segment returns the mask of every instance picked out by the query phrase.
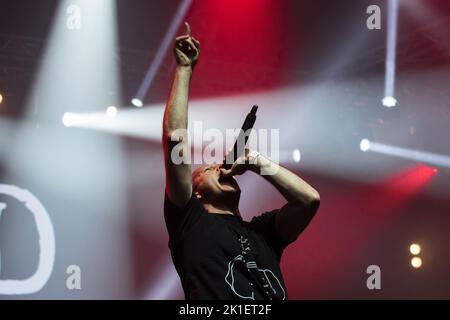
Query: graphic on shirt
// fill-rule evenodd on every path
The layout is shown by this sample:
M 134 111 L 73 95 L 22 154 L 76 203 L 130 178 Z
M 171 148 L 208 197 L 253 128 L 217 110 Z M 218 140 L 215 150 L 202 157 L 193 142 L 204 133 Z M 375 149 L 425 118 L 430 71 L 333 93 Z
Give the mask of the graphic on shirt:
M 285 300 L 286 296 L 285 292 L 280 281 L 272 271 L 268 269 L 262 269 L 258 268 L 257 264 L 254 260 L 248 238 L 241 235 L 239 239 L 241 246 L 241 254 L 238 255 L 228 263 L 228 270 L 224 280 L 230 287 L 234 294 L 235 294 L 242 299 L 255 300 L 255 286 L 260 285 L 269 299 L 276 297 L 282 300 Z M 249 275 L 252 275 L 258 283 L 253 283 L 250 278 L 244 281 L 247 283 L 239 283 L 236 279 L 242 279 L 237 277 L 237 273 L 236 269 L 243 269 L 243 268 L 247 270 Z

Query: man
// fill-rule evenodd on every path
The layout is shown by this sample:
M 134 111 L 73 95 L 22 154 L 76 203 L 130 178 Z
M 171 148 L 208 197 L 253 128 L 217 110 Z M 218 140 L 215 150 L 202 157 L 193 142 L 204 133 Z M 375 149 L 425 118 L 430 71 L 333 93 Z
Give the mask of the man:
M 191 34 L 189 27 L 186 23 L 186 34 L 177 38 L 174 50 L 177 63 L 175 75 L 165 111 L 163 123 L 163 142 L 165 159 L 166 181 L 164 213 L 169 236 L 169 246 L 174 264 L 181 280 L 186 299 L 246 299 L 250 300 L 263 299 L 288 299 L 279 264 L 283 250 L 289 244 L 293 242 L 309 223 L 318 209 L 320 200 L 318 192 L 298 176 L 256 152 L 247 152 L 227 170 L 216 164 L 202 166 L 192 173 L 190 162 L 187 160 L 179 164 L 171 158 L 173 148 L 177 145 L 177 150 L 187 150 L 187 137 L 177 139 L 174 132 L 179 129 L 187 129 L 187 114 L 189 86 L 193 71 L 200 54 L 200 44 Z M 283 195 L 287 203 L 279 209 L 264 213 L 247 222 L 243 220 L 239 211 L 240 188 L 233 176 L 243 174 L 248 171 L 259 173 L 262 168 L 270 168 L 274 174 L 262 176 Z

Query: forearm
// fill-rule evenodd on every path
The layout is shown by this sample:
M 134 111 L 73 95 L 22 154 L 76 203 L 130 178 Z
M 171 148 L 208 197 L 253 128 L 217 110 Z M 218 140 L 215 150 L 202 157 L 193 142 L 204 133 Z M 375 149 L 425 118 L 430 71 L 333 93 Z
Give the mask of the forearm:
M 189 24 L 185 23 L 186 27 L 185 35 L 176 38 L 174 49 L 177 66 L 169 96 L 164 113 L 163 124 L 163 141 L 166 177 L 166 192 L 172 202 L 179 207 L 183 207 L 189 200 L 192 194 L 192 183 L 190 159 L 187 130 L 188 116 L 188 104 L 189 90 L 193 67 L 199 56 L 199 48 L 200 44 L 196 39 L 191 36 Z
M 181 129 L 187 129 L 188 100 L 190 83 L 192 72 L 192 67 L 186 67 L 178 66 L 175 72 L 174 79 L 166 106 L 164 115 L 163 126 L 163 135 L 166 139 L 174 130 Z
M 297 175 L 285 168 L 275 163 L 261 155 L 257 156 L 257 163 L 256 167 L 259 172 L 265 168 L 265 171 L 275 173 L 270 175 L 262 174 L 262 177 L 272 184 L 283 196 L 289 203 L 296 204 L 301 204 L 302 206 L 309 207 L 313 206 L 320 201 L 320 195 L 315 189 Z

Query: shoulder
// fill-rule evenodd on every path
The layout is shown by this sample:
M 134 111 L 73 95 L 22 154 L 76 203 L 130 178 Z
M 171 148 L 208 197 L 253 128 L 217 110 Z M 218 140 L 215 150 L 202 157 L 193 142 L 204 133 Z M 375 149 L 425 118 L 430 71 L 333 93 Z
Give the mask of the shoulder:
M 276 224 L 276 215 L 280 212 L 279 208 L 274 210 L 265 212 L 252 218 L 250 222 L 252 229 L 259 233 L 267 242 L 273 249 L 277 256 L 280 260 L 284 249 L 290 244 L 282 240 L 277 231 Z
M 274 210 L 262 213 L 256 216 L 251 219 L 250 224 L 258 228 L 268 227 L 270 225 L 275 223 L 275 217 L 279 210 L 280 209 L 276 209 Z
M 186 232 L 187 230 L 191 228 L 205 215 L 206 211 L 200 201 L 193 194 L 187 203 L 182 207 L 178 206 L 171 201 L 169 197 L 165 193 L 164 206 L 164 217 L 165 221 L 170 237 L 176 236 Z
M 187 211 L 196 210 L 204 210 L 203 206 L 200 202 L 195 196 L 193 193 L 185 205 L 181 206 L 178 205 L 173 202 L 167 194 L 167 191 L 164 196 L 164 213 L 167 214 L 174 214 L 176 215 L 181 214 Z

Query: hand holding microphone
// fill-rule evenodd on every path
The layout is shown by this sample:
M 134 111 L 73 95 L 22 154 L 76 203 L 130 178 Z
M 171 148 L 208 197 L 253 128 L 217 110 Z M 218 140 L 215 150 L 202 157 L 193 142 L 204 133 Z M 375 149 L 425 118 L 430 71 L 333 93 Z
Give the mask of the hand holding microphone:
M 258 107 L 257 105 L 254 105 L 249 113 L 246 117 L 238 136 L 236 140 L 232 150 L 228 152 L 224 159 L 223 163 L 221 166 L 221 168 L 229 170 L 232 166 L 235 161 L 243 154 L 250 134 L 256 120 L 256 114 Z
M 256 163 L 256 158 L 258 157 L 259 153 L 255 151 L 250 151 L 246 147 L 247 142 L 252 129 L 254 124 L 256 120 L 256 114 L 258 107 L 257 105 L 254 105 L 249 113 L 246 117 L 241 129 L 232 149 L 227 153 L 221 166 L 221 174 L 225 177 L 242 174 L 249 169 Z
M 258 172 L 258 158 L 260 155 L 260 153 L 256 151 L 251 151 L 246 148 L 245 151 L 245 155 L 239 158 L 231 165 L 230 169 L 225 169 L 221 166 L 221 173 L 225 178 L 237 175 L 241 175 L 249 170 L 256 172 Z

